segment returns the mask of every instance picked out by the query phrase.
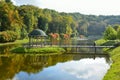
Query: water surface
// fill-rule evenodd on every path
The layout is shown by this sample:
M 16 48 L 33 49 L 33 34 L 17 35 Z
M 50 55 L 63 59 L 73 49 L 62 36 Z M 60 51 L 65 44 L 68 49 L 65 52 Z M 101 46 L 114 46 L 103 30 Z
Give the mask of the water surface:
M 1 80 L 102 80 L 102 79 L 107 71 L 110 67 L 110 63 L 109 56 L 107 55 L 100 55 L 76 54 L 71 54 L 47 55 L 42 55 L 30 54 L 32 55 L 24 54 L 13 54 L 9 56 L 5 56 L 1 55 L 0 60 L 0 76 Z

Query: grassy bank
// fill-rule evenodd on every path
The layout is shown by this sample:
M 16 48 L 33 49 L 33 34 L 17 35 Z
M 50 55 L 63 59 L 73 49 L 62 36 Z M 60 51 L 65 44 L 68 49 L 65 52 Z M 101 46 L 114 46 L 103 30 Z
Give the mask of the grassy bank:
M 55 47 L 51 47 L 37 48 L 26 48 L 22 47 L 18 47 L 11 50 L 11 51 L 15 53 L 62 53 L 66 51 L 62 48 L 57 48 L 59 47 L 53 48 Z
M 102 45 L 109 46 L 110 44 L 110 46 L 115 44 L 119 42 L 120 42 L 120 40 L 110 40 L 100 39 L 96 41 L 97 46 L 98 45 Z
M 109 53 L 111 57 L 113 62 L 110 68 L 104 77 L 103 80 L 120 80 L 120 46 L 112 49 L 105 49 L 103 50 L 107 50 L 105 51 Z M 97 40 L 99 41 L 95 41 L 100 45 L 104 45 L 107 44 L 105 45 L 113 44 L 117 41 L 109 41 L 101 40 Z M 109 43 L 110 44 L 108 44 L 108 43 Z
M 14 42 L 1 43 L 0 42 L 0 46 L 13 44 L 21 44 L 29 42 L 28 41 L 28 39 L 24 39 L 22 40 L 17 40 Z
M 113 62 L 111 66 L 106 75 L 105 75 L 103 80 L 120 80 L 120 47 L 116 47 L 116 48 L 108 50 L 107 52 L 109 53 L 111 57 Z

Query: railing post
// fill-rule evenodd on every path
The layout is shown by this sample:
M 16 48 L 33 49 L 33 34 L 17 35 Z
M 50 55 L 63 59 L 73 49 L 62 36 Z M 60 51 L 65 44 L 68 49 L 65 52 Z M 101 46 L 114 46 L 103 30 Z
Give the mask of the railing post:
M 94 41 L 94 46 L 95 52 L 96 54 L 96 43 Z

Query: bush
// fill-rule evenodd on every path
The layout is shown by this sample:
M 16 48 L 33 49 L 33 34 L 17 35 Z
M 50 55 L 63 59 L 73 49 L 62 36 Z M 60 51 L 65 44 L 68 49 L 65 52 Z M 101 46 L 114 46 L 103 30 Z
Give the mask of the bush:
M 104 33 L 104 39 L 109 40 L 113 40 L 117 39 L 117 33 L 113 27 L 112 26 L 108 26 Z
M 120 42 L 114 44 L 115 47 L 119 47 L 120 46 Z
M 18 39 L 18 36 L 16 32 L 12 31 L 2 31 L 4 32 L 0 32 L 0 42 L 2 43 L 9 42 L 13 42 Z

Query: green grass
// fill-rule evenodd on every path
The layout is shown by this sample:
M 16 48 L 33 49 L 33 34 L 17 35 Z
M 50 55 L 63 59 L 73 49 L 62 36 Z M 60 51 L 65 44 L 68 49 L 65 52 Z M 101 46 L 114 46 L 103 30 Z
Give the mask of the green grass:
M 97 45 L 100 45 L 105 43 L 106 42 L 108 41 L 104 39 L 100 39 L 96 41 L 95 41 Z
M 117 48 L 110 50 L 108 50 L 108 51 L 111 56 L 113 62 L 111 66 L 106 75 L 105 75 L 103 80 L 120 80 L 120 47 L 117 47 Z
M 109 54 L 110 54 L 111 57 L 113 62 L 110 68 L 104 77 L 103 80 L 120 80 L 120 45 L 119 47 L 113 48 L 112 49 L 104 48 L 103 50 Z M 119 42 L 117 40 L 113 41 L 108 41 L 101 39 L 99 40 L 98 40 L 95 42 L 99 45 L 112 45 L 116 43 L 117 42 Z
M 120 40 L 110 40 L 100 39 L 96 41 L 95 41 L 97 45 L 101 45 L 110 46 L 115 44 L 119 42 L 120 42 Z
M 28 41 L 28 39 L 24 39 L 22 40 L 17 40 L 14 42 L 1 43 L 0 42 L 0 46 L 13 44 L 18 44 L 27 43 Z
M 26 48 L 22 47 L 18 47 L 11 50 L 11 51 L 15 53 L 62 53 L 66 51 L 62 48 L 57 48 L 59 47 L 53 48 L 55 47 L 51 47 L 37 48 Z

